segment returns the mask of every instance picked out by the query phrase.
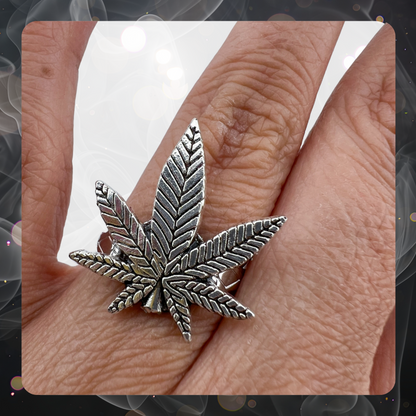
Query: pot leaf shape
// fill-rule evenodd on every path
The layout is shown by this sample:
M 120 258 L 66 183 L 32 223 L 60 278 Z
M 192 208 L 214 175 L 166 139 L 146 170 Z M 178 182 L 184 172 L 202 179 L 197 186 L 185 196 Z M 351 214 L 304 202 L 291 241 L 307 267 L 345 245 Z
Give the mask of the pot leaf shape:
M 151 221 L 141 224 L 120 195 L 107 185 L 100 181 L 96 183 L 97 204 L 111 237 L 113 245 L 110 255 L 79 250 L 70 253 L 70 258 L 93 272 L 124 283 L 125 287 L 108 307 L 109 312 L 118 312 L 139 302 L 144 302 L 153 296 L 152 302 L 159 306 L 158 311 L 165 309 L 169 311 L 186 341 L 191 341 L 191 321 L 190 304 L 193 303 L 222 316 L 242 320 L 254 317 L 254 313 L 236 299 L 218 287 L 212 278 L 230 269 L 243 266 L 267 243 L 286 221 L 284 216 L 254 221 L 232 227 L 205 242 L 197 233 L 205 197 L 205 166 L 203 144 L 197 119 L 193 120 L 163 167 L 158 183 Z

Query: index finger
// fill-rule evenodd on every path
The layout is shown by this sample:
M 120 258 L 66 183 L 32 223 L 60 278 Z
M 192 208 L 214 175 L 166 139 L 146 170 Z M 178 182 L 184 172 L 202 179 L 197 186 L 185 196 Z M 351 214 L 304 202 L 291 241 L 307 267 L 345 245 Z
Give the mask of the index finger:
M 24 316 L 31 314 L 31 307 L 35 302 L 34 294 L 43 292 L 43 299 L 48 298 L 53 271 L 58 265 L 56 258 L 62 236 L 71 191 L 72 175 L 73 117 L 79 64 L 95 22 L 33 22 L 24 29 L 22 36 L 22 217 L 23 230 L 22 261 L 23 284 L 25 292 L 25 301 Z M 59 284 L 64 282 L 64 274 L 61 269 Z M 40 309 L 38 304 L 34 310 Z

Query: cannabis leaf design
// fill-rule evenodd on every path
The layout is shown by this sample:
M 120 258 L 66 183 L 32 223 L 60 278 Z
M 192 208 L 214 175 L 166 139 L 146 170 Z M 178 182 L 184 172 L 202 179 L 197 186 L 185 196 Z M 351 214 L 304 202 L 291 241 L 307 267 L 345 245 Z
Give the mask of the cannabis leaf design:
M 159 180 L 151 220 L 141 224 L 120 195 L 101 181 L 96 181 L 96 193 L 97 203 L 112 240 L 112 250 L 110 255 L 79 250 L 69 254 L 72 260 L 96 273 L 124 283 L 125 287 L 108 307 L 109 312 L 117 312 L 141 302 L 145 312 L 158 312 L 169 311 L 187 342 L 191 341 L 191 323 L 190 304 L 194 303 L 221 316 L 237 319 L 253 318 L 254 314 L 236 299 L 218 287 L 216 278 L 226 271 L 246 264 L 273 236 L 287 219 L 283 216 L 254 221 L 232 227 L 205 242 L 197 233 L 205 197 L 205 166 L 203 144 L 197 119 L 193 119 L 163 168 Z

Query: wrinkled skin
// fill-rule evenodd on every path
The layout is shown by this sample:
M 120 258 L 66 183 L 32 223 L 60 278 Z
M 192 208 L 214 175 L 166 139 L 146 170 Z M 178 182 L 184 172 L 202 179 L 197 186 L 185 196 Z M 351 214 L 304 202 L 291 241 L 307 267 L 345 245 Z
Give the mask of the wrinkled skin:
M 37 394 L 384 394 L 394 386 L 394 179 L 395 61 L 393 29 L 385 25 L 345 75 L 331 97 L 302 150 L 297 154 L 320 83 L 343 23 L 308 22 L 237 23 L 230 36 L 185 101 L 128 202 L 142 223 L 150 218 L 156 186 L 163 165 L 192 118 L 199 118 L 206 153 L 207 195 L 200 235 L 206 239 L 236 224 L 273 215 L 286 215 L 289 221 L 250 264 L 236 296 L 256 314 L 255 320 L 237 323 L 193 306 L 193 341 L 186 345 L 170 315 L 148 316 L 138 306 L 110 316 L 106 308 L 120 289 L 119 284 L 80 267 L 71 267 L 58 263 L 56 257 L 63 231 L 71 190 L 73 117 L 78 67 L 94 23 L 30 23 L 23 34 L 23 380 L 26 390 Z

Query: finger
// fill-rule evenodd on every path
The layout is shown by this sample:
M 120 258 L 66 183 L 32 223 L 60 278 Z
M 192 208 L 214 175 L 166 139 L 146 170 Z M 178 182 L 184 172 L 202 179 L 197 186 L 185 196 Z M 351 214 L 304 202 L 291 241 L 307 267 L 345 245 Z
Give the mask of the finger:
M 331 54 L 343 23 L 314 23 L 289 25 L 285 23 L 237 23 L 227 40 L 185 101 L 162 143 L 143 175 L 129 200 L 134 211 L 144 220 L 150 219 L 154 201 L 157 183 L 162 168 L 193 116 L 198 118 L 204 144 L 206 171 L 206 194 L 201 226 L 198 232 L 205 240 L 234 225 L 252 220 L 269 216 L 289 172 L 302 140 L 312 106 Z M 192 353 L 178 345 L 178 353 L 185 368 L 196 357 L 200 347 L 209 339 L 221 318 L 200 308 L 192 310 Z M 172 319 L 169 315 L 165 317 L 166 328 L 172 328 Z
M 201 234 L 206 238 L 237 223 L 270 214 L 300 144 L 315 97 L 342 23 L 320 23 L 289 24 L 281 23 L 238 23 L 221 50 L 188 97 L 147 169 L 129 200 L 129 205 L 142 222 L 150 219 L 158 180 L 162 167 L 193 117 L 198 117 L 206 153 L 207 191 Z M 102 393 L 121 394 L 168 393 L 177 384 L 199 354 L 202 346 L 210 338 L 218 323 L 218 317 L 205 311 L 192 309 L 192 343 L 184 344 L 180 333 L 170 315 L 154 316 L 141 313 L 130 307 L 118 315 L 108 316 L 106 308 L 120 289 L 118 283 L 109 281 L 86 271 L 48 311 L 44 324 L 50 327 L 63 310 L 78 310 L 80 315 L 66 314 L 65 330 L 75 335 L 54 355 L 42 348 L 25 356 L 26 387 L 33 386 L 32 392 L 48 391 L 50 387 L 48 371 L 36 378 L 36 369 L 32 363 L 47 359 L 51 368 L 65 364 L 62 383 L 55 382 L 54 393 L 63 393 L 70 387 L 71 393 L 94 394 Z M 79 369 L 76 359 L 67 360 L 69 351 L 77 351 L 77 341 L 90 332 L 107 335 L 97 336 L 87 348 L 93 368 L 89 366 Z M 55 334 L 53 338 L 47 335 L 44 345 L 54 344 Z M 26 331 L 26 338 L 36 337 L 35 330 Z M 113 347 L 123 340 L 119 348 Z
M 325 23 L 291 24 L 270 22 L 266 23 L 238 23 L 219 52 L 185 101 L 162 143 L 129 199 L 129 203 L 142 220 L 150 219 L 154 200 L 154 192 L 162 167 L 191 119 L 197 116 L 204 143 L 206 167 L 206 181 L 205 204 L 199 234 L 206 240 L 236 224 L 269 216 L 289 172 L 302 140 L 312 106 L 328 62 L 343 23 Z M 213 332 L 220 319 L 217 315 L 206 316 L 206 311 L 199 309 L 192 312 L 193 330 L 193 346 L 202 346 Z M 204 329 L 198 333 L 198 327 Z
M 385 326 L 377 349 L 371 374 L 370 389 L 370 394 L 385 394 L 389 392 L 393 389 L 395 383 L 396 367 L 396 324 L 395 307 L 389 317 Z
M 269 215 L 284 183 L 300 146 L 314 100 L 329 59 L 341 28 L 341 23 L 312 22 L 308 23 L 279 22 L 245 23 L 239 22 L 184 103 L 157 152 L 140 180 L 129 201 L 145 220 L 150 218 L 153 205 L 154 193 L 161 169 L 192 118 L 198 117 L 205 148 L 207 188 L 201 235 L 208 238 L 237 223 Z
M 79 64 L 89 37 L 96 22 L 71 23 L 33 22 L 25 28 L 22 37 L 22 204 L 23 239 L 22 256 L 22 267 L 25 302 L 24 316 L 34 316 L 34 312 L 40 305 L 30 307 L 37 301 L 37 294 L 41 293 L 45 300 L 58 289 L 50 287 L 51 277 L 57 275 L 54 270 L 57 266 L 56 257 L 62 236 L 70 195 L 72 175 L 72 137 L 75 97 Z M 62 270 L 60 270 L 59 286 L 65 281 Z
M 394 116 L 395 93 L 394 86 L 394 32 L 387 25 L 376 36 L 347 73 L 326 105 L 320 118 L 294 166 L 274 212 L 287 214 L 288 222 L 281 231 L 259 255 L 248 270 L 238 294 L 239 299 L 256 313 L 256 320 L 239 329 L 233 322 L 223 321 L 210 344 L 176 392 L 182 394 L 203 388 L 210 394 L 242 394 L 255 391 L 264 394 L 369 394 L 372 363 L 382 331 L 394 304 Z M 237 355 L 227 342 L 231 337 L 239 348 Z M 211 365 L 219 357 L 226 363 L 227 367 Z M 208 379 L 199 381 L 197 374 L 206 374 Z

